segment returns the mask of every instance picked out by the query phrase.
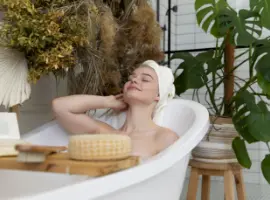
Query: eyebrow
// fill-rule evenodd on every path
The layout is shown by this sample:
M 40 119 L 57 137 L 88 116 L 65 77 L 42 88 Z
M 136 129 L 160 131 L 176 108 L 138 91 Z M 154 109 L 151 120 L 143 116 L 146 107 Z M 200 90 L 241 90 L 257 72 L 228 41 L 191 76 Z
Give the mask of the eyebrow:
M 142 73 L 142 75 L 145 75 L 151 77 L 153 79 L 154 79 L 151 75 L 146 73 Z M 130 75 L 136 75 L 134 72 Z

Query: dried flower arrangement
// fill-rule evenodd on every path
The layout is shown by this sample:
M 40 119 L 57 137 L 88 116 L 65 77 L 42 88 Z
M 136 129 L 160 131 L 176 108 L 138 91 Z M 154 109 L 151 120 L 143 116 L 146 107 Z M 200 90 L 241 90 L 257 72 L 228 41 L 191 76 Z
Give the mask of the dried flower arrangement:
M 126 80 L 128 75 L 138 64 L 147 59 L 152 59 L 158 61 L 163 60 L 163 54 L 160 49 L 161 29 L 156 21 L 154 12 L 147 0 L 0 0 L 1 7 L 0 8 L 4 15 L 2 26 L 0 33 L 1 45 L 10 48 L 18 50 L 24 54 L 26 58 L 29 72 L 28 77 L 30 82 L 37 82 L 41 76 L 52 73 L 57 77 L 68 77 L 69 94 L 96 94 L 103 95 L 114 94 L 120 92 L 122 85 Z

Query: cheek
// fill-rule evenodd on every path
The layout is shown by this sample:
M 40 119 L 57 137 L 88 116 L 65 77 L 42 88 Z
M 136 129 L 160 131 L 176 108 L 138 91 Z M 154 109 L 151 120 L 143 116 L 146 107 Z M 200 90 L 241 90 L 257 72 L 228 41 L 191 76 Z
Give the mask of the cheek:
M 157 89 L 156 85 L 148 84 L 150 85 L 145 85 L 143 89 L 144 93 L 156 97 L 158 94 L 158 87 Z
M 123 92 L 124 90 L 124 92 L 127 91 L 127 87 L 129 86 L 130 82 L 128 82 L 124 84 Z

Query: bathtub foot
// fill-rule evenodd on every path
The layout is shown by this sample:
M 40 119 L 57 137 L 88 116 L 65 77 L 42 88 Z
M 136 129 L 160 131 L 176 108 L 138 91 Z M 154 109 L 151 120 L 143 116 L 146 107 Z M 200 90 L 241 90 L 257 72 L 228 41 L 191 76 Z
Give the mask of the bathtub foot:
M 198 169 L 194 168 L 192 168 L 191 171 L 190 179 L 188 189 L 187 200 L 196 200 L 196 197 L 198 185 L 198 175 L 199 177 Z

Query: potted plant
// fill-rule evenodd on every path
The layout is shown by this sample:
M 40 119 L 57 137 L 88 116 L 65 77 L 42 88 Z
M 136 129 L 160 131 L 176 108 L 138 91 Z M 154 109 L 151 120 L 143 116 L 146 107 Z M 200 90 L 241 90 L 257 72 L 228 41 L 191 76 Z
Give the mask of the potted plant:
M 205 0 L 196 0 L 195 5 L 196 15 L 198 24 L 204 31 L 213 35 L 217 41 L 215 50 L 200 53 L 196 55 L 187 52 L 179 53 L 175 53 L 169 60 L 180 59 L 183 61 L 178 67 L 181 71 L 179 76 L 176 70 L 175 79 L 176 92 L 179 96 L 190 89 L 194 90 L 194 96 L 198 95 L 198 90 L 206 89 L 206 101 L 209 106 L 209 110 L 213 127 L 218 126 L 215 120 L 221 118 L 226 118 L 232 121 L 233 127 L 227 124 L 217 127 L 223 129 L 222 133 L 218 134 L 215 128 L 211 128 L 208 135 L 194 151 L 193 156 L 197 156 L 203 154 L 205 160 L 209 159 L 218 161 L 223 158 L 223 162 L 227 155 L 232 158 L 231 150 L 239 163 L 246 168 L 250 168 L 252 164 L 249 154 L 246 147 L 246 143 L 264 142 L 269 151 L 261 162 L 261 166 L 262 172 L 266 180 L 270 183 L 270 149 L 269 145 L 270 139 L 270 115 L 268 99 L 270 99 L 270 36 L 262 37 L 262 31 L 265 29 L 270 29 L 270 22 L 268 17 L 270 14 L 269 3 L 261 0 L 250 0 L 250 8 L 236 11 L 224 0 L 213 1 Z M 235 71 L 242 67 L 248 67 L 249 72 L 249 76 L 246 80 L 236 76 Z M 239 54 L 235 54 L 235 47 L 242 46 L 246 47 L 244 52 Z M 216 91 L 223 87 L 225 96 L 220 98 Z M 258 92 L 253 89 L 254 84 L 258 84 L 262 92 Z M 228 138 L 228 129 L 232 131 L 234 127 L 237 135 L 231 134 Z M 238 65 L 236 61 L 247 56 Z M 214 157 L 218 155 L 221 157 Z

